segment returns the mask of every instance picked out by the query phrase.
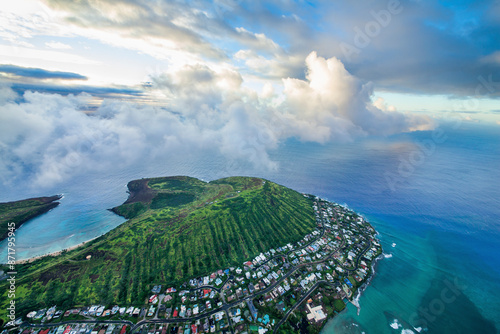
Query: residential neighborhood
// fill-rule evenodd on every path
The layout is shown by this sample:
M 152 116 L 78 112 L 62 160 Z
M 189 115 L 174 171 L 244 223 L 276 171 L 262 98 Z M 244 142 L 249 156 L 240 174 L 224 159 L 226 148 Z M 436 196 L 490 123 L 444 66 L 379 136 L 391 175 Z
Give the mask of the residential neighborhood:
M 326 320 L 342 310 L 355 296 L 359 288 L 368 281 L 373 272 L 374 260 L 383 252 L 373 227 L 362 217 L 345 207 L 313 196 L 313 206 L 317 225 L 316 229 L 294 244 L 289 243 L 259 254 L 237 266 L 221 269 L 202 277 L 193 278 L 178 286 L 167 286 L 162 281 L 151 287 L 149 298 L 139 305 L 91 305 L 63 310 L 56 305 L 48 309 L 33 310 L 17 321 L 17 328 L 3 330 L 2 334 L 10 333 L 29 334 L 120 334 L 131 333 L 154 334 L 180 333 L 185 334 L 208 333 L 260 333 L 299 332 L 319 332 Z

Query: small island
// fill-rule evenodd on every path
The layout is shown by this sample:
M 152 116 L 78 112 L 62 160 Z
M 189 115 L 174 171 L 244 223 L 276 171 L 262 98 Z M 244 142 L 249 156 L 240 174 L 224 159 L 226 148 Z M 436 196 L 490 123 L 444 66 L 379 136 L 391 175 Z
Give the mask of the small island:
M 61 202 L 56 202 L 62 198 L 59 194 L 54 196 L 33 198 L 4 203 L 0 203 L 0 241 L 6 239 L 9 231 L 9 227 L 11 227 L 11 231 L 18 229 L 21 225 L 30 220 L 49 211 L 58 206 Z
M 185 176 L 132 180 L 128 185 L 130 196 L 125 203 L 111 210 L 129 220 L 106 234 L 78 248 L 54 257 L 46 257 L 27 264 L 17 265 L 18 300 L 15 321 L 2 314 L 5 329 L 14 328 L 16 333 L 32 327 L 42 334 L 61 334 L 74 330 L 84 333 L 116 334 L 135 333 L 318 333 L 329 318 L 342 311 L 374 274 L 374 263 L 382 252 L 375 230 L 364 218 L 345 207 L 309 194 L 303 194 L 264 179 L 248 177 L 233 177 L 207 182 Z

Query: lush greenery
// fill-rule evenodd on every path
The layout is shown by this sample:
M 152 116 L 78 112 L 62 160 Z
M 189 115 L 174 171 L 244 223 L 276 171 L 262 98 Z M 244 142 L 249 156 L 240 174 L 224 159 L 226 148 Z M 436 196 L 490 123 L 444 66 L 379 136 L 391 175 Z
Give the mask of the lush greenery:
M 82 247 L 57 257 L 47 257 L 29 264 L 17 265 L 17 312 L 22 313 L 38 307 L 84 305 L 95 303 L 142 304 L 153 284 L 179 284 L 190 278 L 208 274 L 216 270 L 234 266 L 241 266 L 243 262 L 271 248 L 295 242 L 314 229 L 315 223 L 311 200 L 293 190 L 259 178 L 233 177 L 207 183 L 197 179 L 186 177 L 170 177 L 140 180 L 129 183 L 130 197 L 124 205 L 117 207 L 114 211 L 132 219 Z M 7 299 L 5 294 L 7 290 L 5 280 L 0 287 L 3 294 L 0 298 L 0 312 L 5 312 Z
M 55 202 L 60 199 L 60 196 L 53 196 L 51 197 L 44 197 L 28 199 L 17 201 L 4 203 L 0 203 L 0 241 L 6 238 L 9 232 L 8 227 L 10 222 L 14 222 L 16 230 L 24 223 L 30 219 L 42 214 L 57 206 L 60 202 Z

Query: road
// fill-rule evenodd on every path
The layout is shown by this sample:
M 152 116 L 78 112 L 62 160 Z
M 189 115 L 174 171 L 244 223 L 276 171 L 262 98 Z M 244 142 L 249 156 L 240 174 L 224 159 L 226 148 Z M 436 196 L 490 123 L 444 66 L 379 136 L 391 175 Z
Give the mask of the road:
M 67 324 L 82 323 L 111 324 L 126 324 L 131 326 L 131 333 L 135 333 L 142 326 L 146 324 L 161 323 L 176 323 L 193 322 L 210 316 L 221 311 L 225 313 L 228 319 L 228 325 L 230 330 L 234 334 L 234 327 L 229 313 L 229 309 L 247 300 L 253 301 L 253 299 L 261 295 L 266 294 L 274 289 L 279 285 L 287 278 L 301 268 L 307 266 L 323 263 L 330 259 L 335 252 L 345 246 L 345 240 L 339 222 L 337 221 L 342 242 L 338 248 L 333 250 L 325 257 L 317 261 L 309 262 L 290 267 L 287 273 L 280 278 L 273 284 L 242 299 L 234 301 L 230 303 L 226 303 L 223 287 L 227 282 L 235 278 L 230 274 L 224 283 L 219 288 L 209 285 L 184 290 L 192 292 L 203 289 L 211 289 L 217 291 L 220 295 L 224 306 L 193 317 L 185 318 L 158 319 L 158 311 L 161 305 L 161 299 L 156 312 L 154 318 L 149 320 L 143 319 L 135 324 L 128 320 L 86 320 L 70 321 L 48 324 L 37 324 L 23 323 L 22 326 L 37 327 L 53 327 Z M 288 317 L 298 306 L 302 304 L 317 287 L 322 284 L 326 284 L 331 285 L 331 283 L 325 280 L 320 280 L 314 284 L 300 300 L 289 309 L 275 327 L 274 332 L 275 334 L 281 325 L 286 321 Z M 285 256 L 287 258 L 292 253 L 304 249 L 323 237 L 325 232 L 325 218 L 321 216 L 322 229 L 319 237 L 300 247 L 301 248 L 291 250 L 285 254 L 277 255 L 267 260 L 259 266 L 252 269 L 254 272 L 262 266 L 274 259 Z M 370 241 L 368 245 L 357 257 L 355 263 L 355 267 L 352 269 L 343 268 L 348 272 L 352 272 L 358 269 L 360 258 L 372 245 Z M 321 206 L 318 202 L 318 210 L 321 214 Z
M 292 312 L 306 300 L 315 289 L 319 287 L 319 285 L 323 284 L 327 284 L 331 285 L 331 283 L 325 280 L 319 280 L 314 286 L 310 288 L 306 294 L 295 304 L 287 311 L 283 317 L 277 324 L 273 332 L 273 333 L 277 333 L 277 332 L 279 328 L 287 319 L 291 312 Z

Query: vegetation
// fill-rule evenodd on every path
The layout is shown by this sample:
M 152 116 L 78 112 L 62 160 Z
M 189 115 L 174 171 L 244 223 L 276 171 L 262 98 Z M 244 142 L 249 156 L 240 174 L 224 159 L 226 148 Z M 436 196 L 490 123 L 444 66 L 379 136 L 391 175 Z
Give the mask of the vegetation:
M 0 203 L 0 241 L 6 238 L 9 232 L 8 225 L 10 222 L 14 222 L 17 230 L 23 223 L 56 207 L 60 202 L 55 202 L 61 198 L 60 196 L 52 196 L 50 197 L 44 197 L 28 199 L 17 201 L 4 203 Z
M 129 183 L 130 198 L 122 205 L 112 210 L 130 219 L 115 229 L 77 249 L 56 257 L 46 257 L 31 263 L 17 264 L 16 305 L 18 315 L 39 307 L 88 305 L 96 303 L 106 304 L 141 305 L 149 295 L 153 284 L 179 284 L 190 278 L 208 274 L 218 269 L 241 265 L 245 261 L 271 248 L 298 241 L 306 234 L 314 230 L 315 222 L 311 200 L 293 190 L 259 178 L 233 177 L 207 183 L 195 178 L 175 177 L 137 180 Z M 6 295 L 6 282 L 2 281 L 0 288 L 3 294 L 0 298 L 0 312 L 5 312 L 8 299 Z M 5 318 L 5 313 L 0 313 L 1 318 Z

